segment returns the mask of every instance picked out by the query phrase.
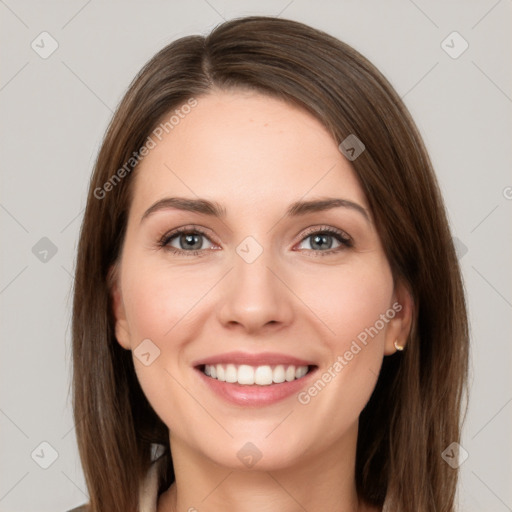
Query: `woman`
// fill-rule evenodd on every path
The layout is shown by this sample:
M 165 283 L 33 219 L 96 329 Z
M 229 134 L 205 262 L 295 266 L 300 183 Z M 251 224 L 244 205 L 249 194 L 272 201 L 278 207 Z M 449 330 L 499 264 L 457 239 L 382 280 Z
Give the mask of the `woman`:
M 377 69 L 351 47 L 324 33 L 294 21 L 264 17 L 249 17 L 224 22 L 207 37 L 182 37 L 159 52 L 139 73 L 116 111 L 99 154 L 92 179 L 78 248 L 73 313 L 74 411 L 79 451 L 90 496 L 90 512 L 108 511 L 297 510 L 425 512 L 454 510 L 457 472 L 441 454 L 460 439 L 462 399 L 466 387 L 468 348 L 467 318 L 461 277 L 439 189 L 420 135 L 398 95 Z

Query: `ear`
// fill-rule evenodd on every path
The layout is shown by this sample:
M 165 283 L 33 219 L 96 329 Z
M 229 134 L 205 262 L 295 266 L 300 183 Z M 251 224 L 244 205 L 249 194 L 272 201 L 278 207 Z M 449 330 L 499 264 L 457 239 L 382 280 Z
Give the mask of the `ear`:
M 118 342 L 124 349 L 131 350 L 130 333 L 129 326 L 126 317 L 125 309 L 120 285 L 117 265 L 114 265 L 109 268 L 108 279 L 110 292 L 112 303 L 112 308 L 115 321 L 115 335 Z
M 390 307 L 388 317 L 392 316 L 394 311 L 394 315 L 389 321 L 386 332 L 385 345 L 385 355 L 390 355 L 396 352 L 395 342 L 400 346 L 405 347 L 411 330 L 412 322 L 414 315 L 414 304 L 412 296 L 406 285 L 401 281 L 396 284 L 393 296 L 393 301 Z

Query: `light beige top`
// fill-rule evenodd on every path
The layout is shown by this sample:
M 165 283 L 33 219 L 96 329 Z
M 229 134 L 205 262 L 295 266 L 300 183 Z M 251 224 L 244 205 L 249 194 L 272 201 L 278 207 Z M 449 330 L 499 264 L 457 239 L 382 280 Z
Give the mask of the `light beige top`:
M 158 492 L 158 460 L 152 463 L 144 480 L 141 485 L 139 499 L 139 512 L 157 512 Z

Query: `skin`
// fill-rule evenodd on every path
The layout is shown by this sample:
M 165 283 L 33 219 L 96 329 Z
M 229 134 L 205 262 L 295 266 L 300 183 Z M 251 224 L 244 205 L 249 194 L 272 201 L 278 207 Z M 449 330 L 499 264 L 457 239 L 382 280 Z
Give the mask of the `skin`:
M 117 340 L 126 350 L 133 350 L 146 338 L 159 347 L 160 356 L 147 367 L 134 356 L 134 364 L 142 389 L 156 412 L 170 429 L 170 442 L 177 479 L 158 502 L 158 512 L 197 510 L 220 511 L 268 511 L 293 512 L 299 510 L 352 511 L 373 510 L 357 499 L 354 472 L 358 419 L 373 390 L 384 357 L 395 352 L 394 342 L 405 345 L 412 318 L 412 301 L 404 285 L 395 283 L 368 208 L 368 204 L 351 165 L 325 127 L 306 111 L 255 92 L 217 91 L 198 98 L 198 105 L 153 148 L 137 168 L 125 239 L 112 290 Z M 321 374 L 349 349 L 353 340 L 398 301 L 403 309 L 305 406 L 294 396 L 264 407 L 245 407 L 228 403 L 208 389 L 191 364 L 198 359 L 235 350 L 251 353 L 278 352 L 314 361 Z M 141 221 L 144 212 L 158 200 L 172 196 L 213 199 L 227 208 L 226 218 L 221 219 L 198 213 L 168 209 L 155 212 Z M 157 245 L 163 234 L 190 223 L 206 230 L 200 255 L 177 255 Z M 316 199 L 322 197 L 345 198 L 367 209 L 369 220 L 352 208 L 336 208 L 292 218 L 283 217 L 286 209 L 293 201 Z M 334 237 L 326 240 L 340 251 L 322 256 L 326 248 L 315 248 L 312 233 L 304 233 L 311 226 L 321 231 L 327 225 L 341 230 L 352 238 L 354 247 L 345 247 Z M 247 236 L 253 236 L 264 251 L 253 263 L 247 263 L 235 250 Z M 236 454 L 249 441 L 263 454 L 257 464 L 248 469 Z M 187 251 L 178 234 L 168 245 Z

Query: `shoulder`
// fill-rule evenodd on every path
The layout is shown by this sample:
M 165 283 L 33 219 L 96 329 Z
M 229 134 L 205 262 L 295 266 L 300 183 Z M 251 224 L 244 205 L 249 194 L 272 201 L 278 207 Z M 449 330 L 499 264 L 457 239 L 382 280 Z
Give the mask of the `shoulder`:
M 72 509 L 66 512 L 89 512 L 89 508 L 87 504 L 85 504 L 78 507 Z

